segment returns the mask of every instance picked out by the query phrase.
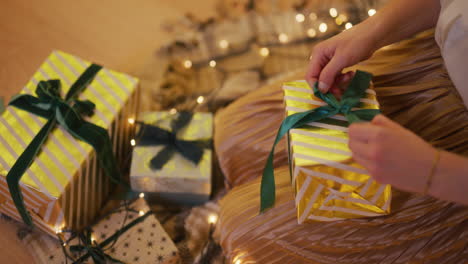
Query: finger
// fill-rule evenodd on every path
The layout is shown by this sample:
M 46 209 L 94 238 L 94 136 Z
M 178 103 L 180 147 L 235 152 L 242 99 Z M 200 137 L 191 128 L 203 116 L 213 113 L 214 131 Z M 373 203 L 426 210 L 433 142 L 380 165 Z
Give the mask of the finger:
M 340 75 L 339 80 L 336 80 L 337 86 L 344 91 L 345 91 L 349 84 L 353 78 L 355 74 L 355 72 L 354 71 L 350 71 Z
M 332 58 L 326 65 L 322 70 L 320 73 L 319 80 L 319 84 L 318 86 L 320 91 L 323 93 L 328 92 L 329 88 L 333 86 L 335 80 L 341 72 L 344 67 L 342 60 L 340 57 L 335 55 Z
M 368 143 L 373 141 L 378 140 L 378 138 L 382 133 L 383 128 L 368 122 L 365 123 L 354 123 L 349 126 L 348 133 L 350 140 L 360 141 L 364 143 Z
M 324 56 L 323 51 L 320 49 L 315 48 L 310 58 L 310 60 L 305 78 L 308 83 L 310 87 L 313 87 L 318 80 L 320 73 L 327 62 L 326 56 Z
M 383 127 L 394 129 L 399 129 L 403 128 L 399 124 L 380 114 L 380 115 L 375 116 L 371 122 L 372 124 Z

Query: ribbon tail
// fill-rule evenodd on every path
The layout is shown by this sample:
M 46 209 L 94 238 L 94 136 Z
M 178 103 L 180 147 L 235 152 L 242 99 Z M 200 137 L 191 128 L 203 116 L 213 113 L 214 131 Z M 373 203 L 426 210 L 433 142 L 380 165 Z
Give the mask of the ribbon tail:
M 268 157 L 262 176 L 260 194 L 261 199 L 260 208 L 260 212 L 263 212 L 267 209 L 273 207 L 275 200 L 275 191 L 274 168 L 274 151 L 277 144 L 284 135 L 291 129 L 300 127 L 310 122 L 317 121 L 336 114 L 338 111 L 328 106 L 323 106 L 318 108 L 303 112 L 294 114 L 289 116 L 284 119 L 279 129 L 271 151 Z
M 199 163 L 203 156 L 204 150 L 202 147 L 196 144 L 198 142 L 194 141 L 191 141 L 180 140 L 176 141 L 176 147 L 180 154 L 192 162 L 196 165 Z
M 26 208 L 19 184 L 22 176 L 30 166 L 35 159 L 48 136 L 48 135 L 54 126 L 56 122 L 55 118 L 48 121 L 41 129 L 17 160 L 8 173 L 6 178 L 11 196 L 14 203 L 17 209 L 25 224 L 33 227 L 33 222 L 31 217 L 29 213 Z
M 381 114 L 381 111 L 377 109 L 361 109 L 363 110 L 358 110 L 350 112 L 351 115 L 351 112 L 355 119 L 352 120 L 346 115 L 350 124 L 354 122 L 365 121 L 371 121 L 376 115 Z
M 91 145 L 94 149 L 101 166 L 106 174 L 111 180 L 115 184 L 123 184 L 123 180 L 116 161 L 112 148 L 112 144 L 109 136 L 107 131 L 103 128 L 86 121 L 84 121 L 81 125 L 74 129 L 69 130 L 71 133 L 83 141 Z
M 151 159 L 150 164 L 150 168 L 154 170 L 160 170 L 172 157 L 175 151 L 175 148 L 172 146 L 165 146 L 156 156 Z

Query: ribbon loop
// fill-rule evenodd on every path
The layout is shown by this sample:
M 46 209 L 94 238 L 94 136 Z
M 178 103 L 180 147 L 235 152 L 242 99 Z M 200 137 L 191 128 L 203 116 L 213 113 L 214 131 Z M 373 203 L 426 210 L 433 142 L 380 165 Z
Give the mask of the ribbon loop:
M 338 101 L 332 93 L 323 94 L 319 91 L 316 83 L 313 88 L 315 96 L 323 100 L 327 105 L 303 112 L 293 114 L 284 119 L 280 127 L 263 171 L 261 186 L 261 199 L 260 212 L 263 212 L 269 208 L 274 206 L 275 200 L 275 186 L 273 160 L 275 146 L 288 131 L 293 128 L 300 128 L 308 123 L 324 119 L 340 113 L 344 114 L 349 124 L 362 121 L 370 121 L 376 115 L 380 113 L 380 110 L 370 109 L 365 109 L 353 111 L 352 108 L 359 106 L 360 100 L 365 94 L 370 84 L 372 74 L 358 70 L 350 84 L 343 95 L 342 100 Z

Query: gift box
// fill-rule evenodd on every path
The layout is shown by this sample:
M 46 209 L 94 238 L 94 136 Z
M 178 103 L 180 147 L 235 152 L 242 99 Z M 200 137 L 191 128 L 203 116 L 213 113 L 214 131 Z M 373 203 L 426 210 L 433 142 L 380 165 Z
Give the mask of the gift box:
M 289 129 L 288 138 L 288 147 L 292 182 L 295 189 L 295 200 L 297 211 L 298 222 L 302 223 L 309 220 L 322 221 L 333 221 L 352 218 L 380 216 L 390 213 L 391 191 L 390 185 L 383 185 L 374 181 L 364 167 L 354 161 L 348 145 L 348 129 L 350 117 L 345 117 L 344 112 L 358 111 L 366 115 L 363 109 L 379 109 L 379 104 L 376 98 L 376 94 L 370 85 L 370 74 L 358 71 L 348 88 L 355 91 L 362 90 L 362 96 L 356 98 L 357 106 L 347 110 L 343 110 L 345 107 L 335 100 L 339 113 L 317 121 L 309 122 L 299 128 Z M 283 87 L 285 107 L 287 116 L 312 110 L 327 105 L 304 80 L 285 83 Z M 344 99 L 347 95 L 346 91 L 341 100 L 350 100 Z
M 127 209 L 123 207 L 115 212 L 106 217 L 93 226 L 88 238 L 85 233 L 78 235 L 67 240 L 60 241 L 36 232 L 28 235 L 23 240 L 29 251 L 38 264 L 85 263 L 124 263 L 145 264 L 162 263 L 166 264 L 179 263 L 179 256 L 178 251 L 175 245 L 154 215 L 150 211 L 144 199 L 139 199 L 129 205 Z M 85 240 L 89 238 L 90 245 L 86 245 Z M 105 259 L 103 262 L 95 261 L 100 258 Z M 114 239 L 115 235 L 121 232 L 119 236 Z
M 149 193 L 149 197 L 156 197 L 161 200 L 174 203 L 191 205 L 206 202 L 209 198 L 211 190 L 212 153 L 211 144 L 213 129 L 213 119 L 211 113 L 165 112 L 148 112 L 140 114 L 140 126 L 136 141 L 136 145 L 133 151 L 130 179 L 132 190 Z
M 0 208 L 1 212 L 14 218 L 28 220 L 18 203 L 18 198 L 22 199 L 35 226 L 50 234 L 55 235 L 55 229 L 67 228 L 77 230 L 88 224 L 95 218 L 111 188 L 111 179 L 102 168 L 101 157 L 106 163 L 106 171 L 119 172 L 114 157 L 120 166 L 131 151 L 130 140 L 134 135 L 134 125 L 128 120 L 134 120 L 138 104 L 138 80 L 128 75 L 107 69 L 60 51 L 53 51 L 23 89 L 19 95 L 11 100 L 10 104 L 0 118 Z M 25 167 L 25 173 L 20 173 L 19 190 L 9 192 L 15 188 L 6 177 L 12 173 L 14 164 Z M 23 154 L 30 153 L 30 147 L 37 143 L 35 139 L 43 137 L 44 130 L 48 130 L 42 145 L 37 149 L 37 155 L 29 158 L 32 162 L 30 166 L 24 166 Z M 83 137 L 101 149 L 98 156 L 89 142 L 84 142 Z

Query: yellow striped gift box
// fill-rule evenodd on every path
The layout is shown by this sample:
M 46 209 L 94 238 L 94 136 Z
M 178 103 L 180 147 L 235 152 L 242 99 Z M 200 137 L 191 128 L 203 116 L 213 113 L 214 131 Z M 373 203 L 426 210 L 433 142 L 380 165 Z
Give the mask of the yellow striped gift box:
M 386 215 L 390 212 L 391 192 L 391 185 L 383 185 L 374 181 L 364 167 L 353 161 L 351 152 L 348 147 L 348 123 L 343 115 L 339 114 L 317 122 L 312 122 L 300 129 L 291 129 L 288 135 L 288 144 L 290 164 L 290 169 L 295 190 L 295 202 L 297 209 L 299 224 L 311 220 L 320 221 L 334 221 L 352 218 L 369 217 Z M 285 83 L 283 87 L 286 112 L 287 116 L 316 108 L 327 104 L 314 95 L 312 90 L 304 80 Z M 361 99 L 360 109 L 378 109 L 379 105 L 376 99 L 375 90 L 367 89 L 365 98 Z
M 55 234 L 55 230 L 65 228 L 78 229 L 88 224 L 93 220 L 111 189 L 110 181 L 100 168 L 93 150 L 91 146 L 74 138 L 58 125 L 49 136 L 39 155 L 21 179 L 20 184 L 26 205 L 37 227 L 50 234 Z M 89 86 L 79 97 L 90 100 L 96 104 L 95 114 L 88 121 L 107 129 L 112 141 L 118 164 L 122 164 L 131 152 L 130 139 L 135 135 L 134 125 L 127 120 L 136 116 L 138 104 L 138 80 L 128 75 L 103 68 Z M 46 120 L 28 112 L 12 107 L 8 107 L 0 117 L 0 212 L 17 219 L 21 219 L 11 199 L 5 178 L 12 165 L 44 124 Z M 60 79 L 62 84 L 62 94 L 66 93 L 71 85 L 91 63 L 61 51 L 53 51 L 20 93 L 33 94 L 39 81 L 51 79 Z

